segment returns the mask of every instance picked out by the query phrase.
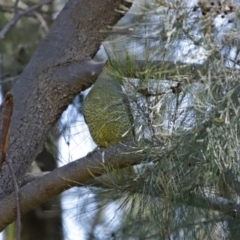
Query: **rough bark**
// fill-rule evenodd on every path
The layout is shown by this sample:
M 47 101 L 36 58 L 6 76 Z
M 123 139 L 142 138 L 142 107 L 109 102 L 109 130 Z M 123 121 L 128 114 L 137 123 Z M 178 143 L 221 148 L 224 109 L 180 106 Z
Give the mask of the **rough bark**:
M 11 90 L 15 104 L 11 124 L 8 156 L 13 162 L 15 173 L 20 181 L 27 168 L 41 150 L 47 134 L 51 127 L 57 120 L 61 114 L 79 92 L 87 88 L 96 80 L 97 76 L 102 70 L 104 65 L 103 63 L 97 64 L 90 60 L 96 53 L 102 41 L 108 34 L 108 32 L 100 33 L 101 30 L 106 30 L 108 25 L 114 25 L 122 16 L 114 10 L 121 4 L 127 6 L 131 6 L 123 0 L 100 1 L 98 0 L 70 0 L 58 16 L 49 33 L 37 50 L 29 63 Z M 11 193 L 13 189 L 12 181 L 7 167 L 4 163 L 0 176 L 0 199 Z

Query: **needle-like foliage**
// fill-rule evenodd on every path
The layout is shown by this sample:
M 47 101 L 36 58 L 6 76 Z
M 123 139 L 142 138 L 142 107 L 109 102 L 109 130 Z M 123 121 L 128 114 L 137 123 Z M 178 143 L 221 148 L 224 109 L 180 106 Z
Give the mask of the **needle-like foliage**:
M 236 2 L 224 1 L 166 1 L 157 0 L 140 5 L 134 5 L 135 16 L 129 15 L 129 25 L 125 22 L 120 26 L 113 29 L 114 35 L 105 45 L 110 63 L 109 71 L 114 79 L 118 79 L 129 99 L 133 116 L 136 138 L 146 155 L 145 162 L 135 168 L 134 176 L 125 177 L 126 181 L 120 185 L 109 176 L 111 184 L 104 190 L 98 188 L 97 192 L 99 201 L 104 205 L 116 200 L 119 206 L 119 225 L 114 231 L 120 239 L 237 239 L 239 231 L 237 227 L 239 222 L 237 211 L 239 196 L 239 161 L 240 157 L 239 144 L 239 119 L 240 115 L 239 100 L 239 35 L 239 8 Z

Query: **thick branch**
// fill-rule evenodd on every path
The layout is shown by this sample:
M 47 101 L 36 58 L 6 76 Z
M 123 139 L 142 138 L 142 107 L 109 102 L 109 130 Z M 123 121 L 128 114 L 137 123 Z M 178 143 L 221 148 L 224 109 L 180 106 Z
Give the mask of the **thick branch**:
M 25 186 L 20 189 L 21 203 L 21 210 L 23 214 L 33 209 L 50 198 L 72 187 L 81 185 L 87 182 L 88 180 L 101 175 L 112 169 L 118 169 L 143 162 L 144 154 L 140 153 L 133 142 L 125 145 L 120 145 L 106 149 L 102 149 L 94 152 L 81 159 L 70 163 L 49 173 Z M 3 199 L 0 203 L 0 231 L 1 231 L 16 218 L 15 199 L 14 194 L 11 194 Z
M 208 196 L 198 195 L 194 193 L 191 194 L 187 193 L 184 197 L 182 196 L 177 200 L 185 205 L 205 209 L 216 211 L 226 214 L 230 217 L 240 219 L 240 204 L 235 201 L 229 200 L 231 199 L 221 197 L 216 195 L 217 196 Z M 113 188 L 110 182 L 108 187 L 106 183 L 106 177 L 107 176 L 103 175 L 98 177 L 90 179 L 84 183 L 84 185 L 77 186 L 79 187 L 86 186 L 102 188 Z M 24 185 L 42 177 L 48 173 L 43 172 L 43 173 L 28 174 L 24 179 L 23 185 Z M 126 187 L 125 183 L 120 183 L 118 191 L 122 189 L 125 193 Z M 152 191 L 151 193 L 153 198 L 159 198 L 159 202 L 161 197 L 158 191 L 155 195 Z M 139 184 L 137 179 L 131 183 L 135 185 Z M 135 189 L 135 191 L 139 191 L 140 194 L 143 191 Z M 140 156 L 138 160 L 140 161 L 143 158 Z M 107 178 L 109 182 L 109 177 L 107 177 Z M 144 194 L 148 194 L 145 191 Z
M 17 177 L 20 181 L 27 168 L 36 157 L 41 150 L 46 136 L 53 124 L 57 121 L 61 114 L 79 92 L 90 86 L 95 80 L 104 67 L 103 63 L 97 64 L 88 59 L 93 57 L 98 50 L 102 40 L 106 38 L 107 34 L 100 34 L 100 31 L 106 29 L 108 25 L 114 25 L 122 16 L 114 10 L 121 4 L 131 6 L 123 0 L 100 1 L 98 0 L 70 0 L 58 16 L 50 31 L 15 84 L 11 90 L 15 103 L 10 131 L 9 148 L 8 156 L 13 162 L 14 169 Z M 9 172 L 4 163 L 0 178 L 0 199 L 12 192 L 13 188 Z

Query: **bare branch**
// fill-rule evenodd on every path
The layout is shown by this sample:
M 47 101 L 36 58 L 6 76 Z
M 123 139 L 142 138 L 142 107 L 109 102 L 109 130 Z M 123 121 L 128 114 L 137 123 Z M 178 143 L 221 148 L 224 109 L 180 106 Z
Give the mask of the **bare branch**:
M 31 12 L 32 12 L 41 7 L 44 5 L 52 3 L 55 0 L 45 0 L 44 2 L 34 5 L 28 8 L 22 12 L 20 13 L 17 11 L 15 11 L 15 14 L 13 18 L 4 26 L 0 32 L 0 40 L 4 38 L 6 34 L 17 22 L 21 17 Z M 16 0 L 15 4 L 18 1 Z
M 46 22 L 42 15 L 36 11 L 34 11 L 33 14 L 38 20 L 40 22 L 41 26 L 45 32 L 46 34 L 48 31 L 49 30 Z
M 2 5 L 0 3 L 0 10 L 1 12 L 14 13 L 14 8 L 12 6 Z M 38 9 L 38 13 L 42 15 L 51 14 L 55 13 L 56 12 L 43 11 L 40 9 Z M 35 14 L 36 11 L 32 11 L 34 12 L 30 12 L 24 15 L 24 17 L 36 17 Z M 19 7 L 18 8 L 18 12 L 22 12 L 26 10 L 26 9 Z
M 15 0 L 14 7 L 14 15 L 17 15 L 18 13 L 18 6 L 19 0 Z

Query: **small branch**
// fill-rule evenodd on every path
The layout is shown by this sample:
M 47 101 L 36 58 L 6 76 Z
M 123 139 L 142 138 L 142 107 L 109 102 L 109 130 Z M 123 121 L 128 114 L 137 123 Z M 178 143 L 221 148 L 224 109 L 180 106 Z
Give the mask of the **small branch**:
M 239 204 L 236 202 L 222 197 L 216 196 L 204 196 L 192 194 L 193 195 L 189 195 L 189 198 L 182 199 L 181 202 L 186 205 L 195 207 L 209 209 L 221 212 L 227 214 L 227 215 L 232 217 L 235 219 L 240 219 L 240 204 Z
M 46 34 L 48 31 L 49 30 L 46 22 L 42 15 L 36 11 L 34 11 L 33 14 L 38 20 L 40 22 L 41 26 L 45 32 Z
M 140 88 L 136 90 L 138 91 L 137 92 L 141 94 L 146 97 L 161 96 L 166 94 L 168 92 L 154 93 L 150 92 L 147 88 Z
M 18 6 L 19 0 L 15 0 L 14 9 L 14 15 L 17 15 L 18 13 Z
M 14 13 L 14 8 L 12 6 L 0 5 L 0 12 Z M 23 16 L 26 17 L 32 17 L 36 18 L 35 13 L 37 12 L 35 11 L 28 13 Z M 38 12 L 40 14 L 45 16 L 45 15 L 49 14 L 53 14 L 55 12 L 50 12 L 48 11 L 46 12 L 39 9 Z M 17 7 L 18 12 L 22 12 L 26 10 L 26 9 L 18 7 L 18 9 Z
M 38 11 L 34 11 L 30 13 L 23 15 L 26 17 L 31 17 L 35 18 L 40 22 L 41 26 L 45 32 L 48 32 L 48 27 L 46 22 L 43 16 L 41 15 L 45 14 L 46 16 L 45 12 Z M 0 11 L 5 12 L 12 13 L 16 12 L 13 7 L 6 6 L 2 5 L 0 5 Z M 24 9 L 17 7 L 17 12 L 23 12 L 24 10 Z
M 14 17 L 4 26 L 0 32 L 0 40 L 4 38 L 6 34 L 11 28 L 12 27 L 13 27 L 22 16 L 26 15 L 31 12 L 34 11 L 39 8 L 43 6 L 44 5 L 52 3 L 55 0 L 45 0 L 44 2 L 37 4 L 28 8 L 22 12 L 20 14 L 17 10 L 17 14 L 16 15 L 16 11 Z
M 0 5 L 0 11 L 3 12 L 14 13 L 14 10 L 12 6 L 2 5 Z M 23 10 L 19 8 L 18 8 L 18 10 Z

